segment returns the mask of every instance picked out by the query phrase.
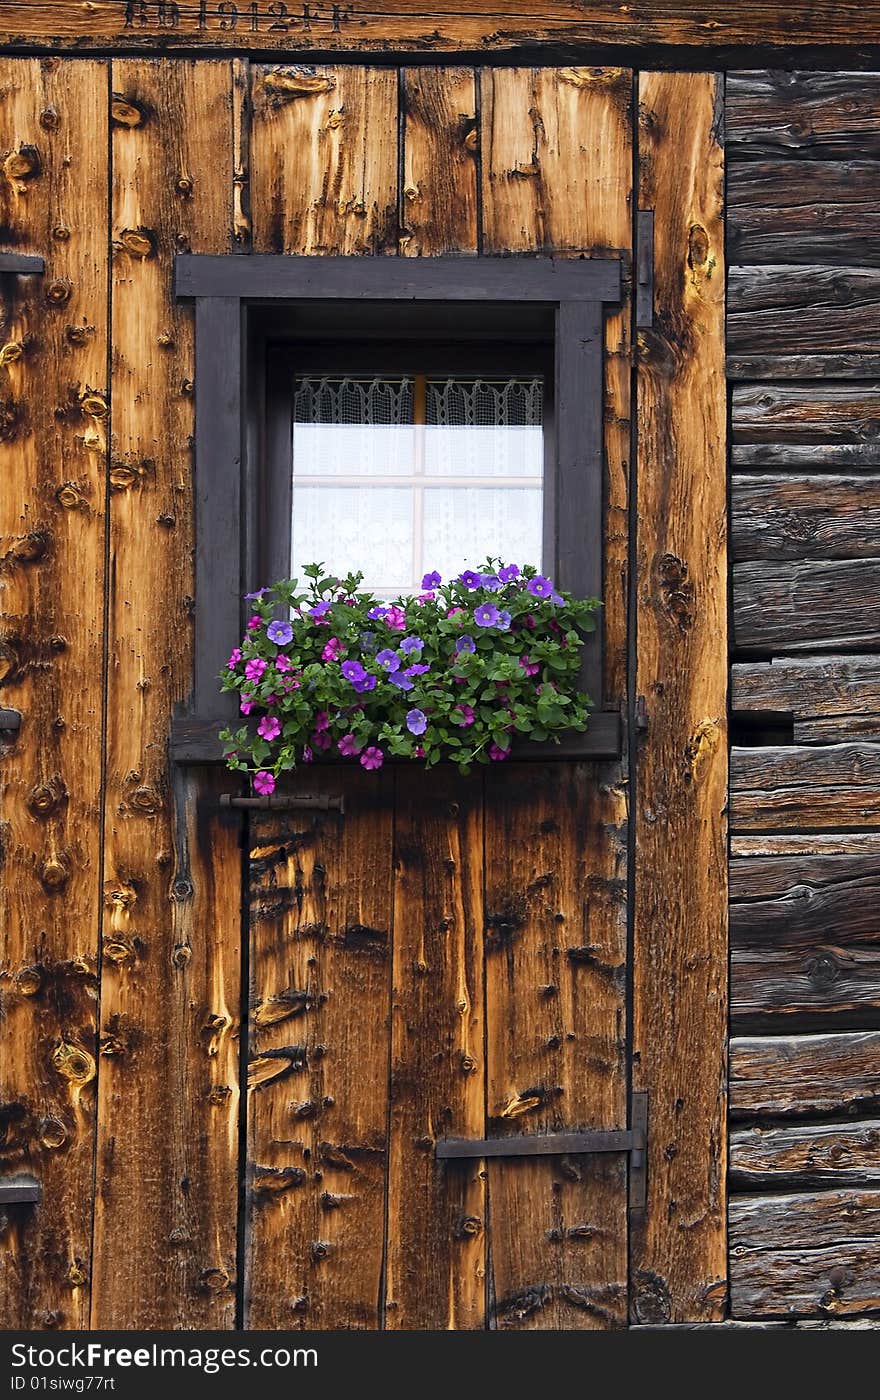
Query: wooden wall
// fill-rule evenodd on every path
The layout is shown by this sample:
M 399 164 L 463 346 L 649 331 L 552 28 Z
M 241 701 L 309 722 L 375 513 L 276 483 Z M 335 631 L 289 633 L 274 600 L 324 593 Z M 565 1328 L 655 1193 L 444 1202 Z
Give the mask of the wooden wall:
M 733 1317 L 844 1316 L 880 1308 L 880 639 L 880 218 L 880 75 L 743 72 L 728 75 L 726 114 L 728 169 L 728 365 L 732 391 L 732 514 L 731 518 L 734 742 L 731 753 L 731 1143 L 730 1268 Z

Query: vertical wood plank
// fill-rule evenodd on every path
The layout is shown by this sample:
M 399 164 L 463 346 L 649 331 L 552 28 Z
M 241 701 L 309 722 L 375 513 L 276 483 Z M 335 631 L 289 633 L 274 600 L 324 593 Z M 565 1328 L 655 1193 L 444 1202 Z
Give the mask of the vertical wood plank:
M 718 126 L 719 84 L 712 74 L 647 74 L 640 76 L 639 205 L 654 210 L 655 326 L 642 340 L 638 381 L 638 609 L 637 692 L 646 698 L 650 726 L 638 762 L 634 953 L 634 1087 L 650 1094 L 648 1209 L 633 1242 L 633 1317 L 640 1322 L 711 1321 L 723 1315 L 726 1286 L 725 1195 L 725 1062 L 727 985 L 726 742 L 727 613 L 723 216 L 723 157 Z
M 610 705 L 623 702 L 626 692 L 628 489 L 630 446 L 630 311 L 632 252 L 632 72 L 620 68 L 571 67 L 531 69 L 483 69 L 481 75 L 482 112 L 481 116 L 483 253 L 529 252 L 620 256 L 624 285 L 621 308 L 606 317 L 605 432 L 605 547 L 603 592 L 605 700 Z
M 240 861 L 235 824 L 209 818 L 217 793 L 202 775 L 168 771 L 167 752 L 172 705 L 191 693 L 193 345 L 191 312 L 174 305 L 171 262 L 175 251 L 226 252 L 233 246 L 232 64 L 161 59 L 114 61 L 111 80 L 125 111 L 138 116 L 113 128 L 113 393 L 110 536 L 111 566 L 104 904 L 106 921 L 100 1003 L 102 1041 L 92 1326 L 107 1328 L 229 1327 L 234 1317 L 237 1178 L 237 1036 L 239 965 Z
M 296 69 L 253 66 L 253 116 L 251 184 L 254 250 L 298 254 L 371 254 L 397 251 L 397 71 L 357 67 L 319 67 L 307 77 Z
M 45 277 L 0 278 L 0 531 L 0 705 L 17 708 L 23 716 L 20 740 L 0 747 L 3 811 L 0 895 L 0 1034 L 3 1040 L 0 1088 L 0 1173 L 31 1170 L 44 1185 L 40 1206 L 10 1208 L 0 1235 L 0 1315 L 6 1328 L 80 1328 L 87 1325 L 89 1308 L 96 1059 L 96 982 L 100 917 L 100 806 L 106 520 L 108 100 L 107 64 L 97 60 L 0 60 L 0 236 L 11 251 L 44 255 Z
M 478 776 L 464 779 L 445 766 L 431 774 L 429 796 L 424 773 L 404 766 L 398 769 L 395 814 L 390 1157 L 389 1161 L 386 1326 L 390 1329 L 423 1330 L 482 1328 L 485 1320 L 485 1174 L 478 1159 L 440 1163 L 433 1154 L 437 1138 L 447 1136 L 482 1137 L 485 1096 L 482 877 L 483 855 L 482 784 Z
M 403 137 L 404 183 L 402 193 L 402 222 L 399 251 L 408 257 L 477 252 L 477 168 L 478 138 L 474 71 L 466 68 L 412 68 L 403 71 Z
M 345 797 L 345 812 L 288 817 L 268 816 L 253 821 L 250 845 L 251 1007 L 249 1061 L 249 1142 L 245 1326 L 254 1329 L 366 1329 L 378 1327 L 385 1224 L 393 775 L 335 768 L 321 771 L 320 791 Z M 315 791 L 315 778 L 297 774 L 293 790 Z
M 493 770 L 487 776 L 485 867 L 486 892 L 487 1130 L 490 1136 L 619 1127 L 626 1121 L 626 830 L 623 791 L 605 793 L 597 765 L 559 764 Z M 490 1325 L 500 1328 L 578 1329 L 623 1327 L 627 1317 L 626 1156 L 526 1159 L 488 1162 L 492 1297 Z

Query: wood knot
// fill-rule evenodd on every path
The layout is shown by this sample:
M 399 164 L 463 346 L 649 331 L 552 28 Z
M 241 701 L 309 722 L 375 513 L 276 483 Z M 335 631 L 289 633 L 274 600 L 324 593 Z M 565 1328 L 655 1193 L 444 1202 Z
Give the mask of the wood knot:
M 477 1063 L 474 1057 L 467 1054 L 462 1054 L 460 1061 L 461 1072 L 466 1075 L 473 1074 L 477 1069 Z
M 22 343 L 18 341 L 8 341 L 0 350 L 0 368 L 20 360 L 24 352 Z
M 145 109 L 135 101 L 119 93 L 113 93 L 111 97 L 110 111 L 111 121 L 113 125 L 131 129 L 138 127 L 146 122 L 147 116 Z
M 48 1150 L 57 1150 L 64 1146 L 68 1139 L 68 1131 L 66 1125 L 57 1117 L 50 1115 L 43 1118 L 38 1125 L 37 1134 L 41 1146 Z
M 58 502 L 64 509 L 89 511 L 88 503 L 82 494 L 79 483 L 67 481 L 57 488 L 55 495 Z
M 705 763 L 718 749 L 721 738 L 720 720 L 707 718 L 700 723 L 690 737 L 685 747 L 685 759 L 686 765 L 685 782 L 696 782 L 700 775 L 700 769 Z
M 833 954 L 826 952 L 809 959 L 806 965 L 806 976 L 815 989 L 821 991 L 831 987 L 840 980 L 841 970 Z
M 45 818 L 57 810 L 67 797 L 67 790 L 61 775 L 55 774 L 43 782 L 38 784 L 32 789 L 27 802 L 28 808 L 35 817 Z
M 658 559 L 659 589 L 664 608 L 674 620 L 681 631 L 689 631 L 695 621 L 695 591 L 693 583 L 688 579 L 688 566 L 686 562 L 673 554 L 667 552 Z
M 665 1279 L 651 1271 L 641 1271 L 637 1274 L 633 1302 L 634 1312 L 636 1321 L 641 1324 L 660 1324 L 669 1322 L 672 1314 L 672 1302 L 669 1287 Z
M 111 933 L 104 938 L 102 945 L 103 957 L 118 967 L 132 967 L 137 960 L 137 950 L 133 938 L 119 933 Z
M 36 996 L 41 989 L 43 982 L 43 969 L 37 965 L 33 965 L 20 969 L 16 974 L 14 979 L 17 992 L 24 996 Z
M 276 1198 L 282 1194 L 305 1183 L 307 1174 L 304 1169 L 298 1166 L 272 1167 L 254 1166 L 252 1170 L 252 1192 L 255 1197 L 267 1199 Z
M 176 192 L 183 197 L 187 198 L 192 196 L 194 189 L 194 181 L 190 176 L 182 175 L 177 178 L 175 185 Z
M 42 172 L 42 161 L 39 151 L 35 146 L 27 144 L 21 144 L 18 149 L 8 153 L 3 161 L 3 172 L 7 180 L 20 192 L 24 192 L 26 186 L 25 182 L 39 177 Z
M 137 901 L 137 891 L 132 885 L 119 881 L 110 881 L 105 883 L 104 890 L 104 903 L 106 907 L 115 911 L 129 911 Z
M 313 1262 L 319 1262 L 327 1258 L 331 1251 L 331 1244 L 327 1241 L 315 1241 L 311 1244 L 310 1251 L 310 1256 Z
M 219 1293 L 231 1286 L 229 1276 L 223 1269 L 212 1268 L 201 1271 L 199 1282 L 200 1290 L 209 1293 Z
M 70 300 L 73 290 L 73 283 L 68 278 L 56 278 L 47 283 L 44 292 L 44 298 L 47 304 L 57 307 L 63 306 Z
M 141 786 L 134 789 L 126 801 L 129 808 L 141 814 L 148 815 L 155 815 L 161 811 L 164 805 L 161 797 L 152 787 Z
M 59 115 L 54 106 L 46 106 L 39 114 L 38 121 L 42 129 L 48 131 L 55 131 L 59 129 L 61 123 Z
M 120 231 L 117 242 L 120 247 L 131 256 L 142 260 L 155 256 L 158 244 L 157 236 L 153 230 L 142 226 L 130 229 L 126 228 Z
M 274 69 L 266 73 L 263 80 L 263 90 L 267 96 L 274 99 L 273 106 L 288 101 L 313 97 L 331 91 L 336 85 L 336 78 L 327 73 L 317 73 L 311 65 L 295 65 L 288 67 Z
M 512 1095 L 499 1110 L 496 1116 L 502 1119 L 511 1119 L 539 1109 L 546 1101 L 548 1097 L 547 1091 L 542 1087 L 535 1087 Z
M 51 230 L 51 236 L 53 240 L 60 242 L 67 242 L 70 238 L 71 232 L 68 226 L 59 223 L 53 226 Z
M 70 1264 L 67 1271 L 67 1280 L 71 1287 L 79 1287 L 83 1285 L 87 1282 L 88 1275 L 83 1266 L 81 1261 L 77 1259 Z
M 232 1018 L 226 1015 L 215 1013 L 209 1013 L 199 1031 L 199 1038 L 206 1054 L 209 1058 L 214 1057 L 218 1054 L 224 1035 L 232 1026 Z
M 179 970 L 185 969 L 192 960 L 192 948 L 187 944 L 177 944 L 172 951 L 171 956 L 171 962 L 174 967 Z
M 86 1050 L 62 1039 L 51 1054 L 51 1062 L 56 1071 L 73 1085 L 82 1086 L 94 1078 L 96 1071 L 95 1060 Z
M 64 855 L 57 855 L 47 859 L 41 867 L 40 876 L 41 883 L 47 892 L 54 893 L 62 891 L 70 879 L 70 872 L 68 860 Z
M 479 1217 L 473 1216 L 466 1216 L 461 1219 L 457 1228 L 453 1233 L 459 1238 L 473 1238 L 480 1234 L 482 1230 L 482 1221 Z
M 476 119 L 468 117 L 465 123 L 462 140 L 463 145 L 466 151 L 470 154 L 476 154 L 479 149 L 479 129 Z
M 79 395 L 78 400 L 81 411 L 87 415 L 96 419 L 106 419 L 109 412 L 108 402 L 105 394 L 87 387 Z
M 41 562 L 48 556 L 53 538 L 48 530 L 35 530 L 15 540 L 5 556 L 3 562 L 22 564 L 28 564 Z

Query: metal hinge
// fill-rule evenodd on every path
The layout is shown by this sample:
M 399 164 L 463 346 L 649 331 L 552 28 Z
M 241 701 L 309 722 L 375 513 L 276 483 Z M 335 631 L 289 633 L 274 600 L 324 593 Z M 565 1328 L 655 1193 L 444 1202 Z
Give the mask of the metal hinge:
M 479 1139 L 449 1138 L 437 1140 L 434 1154 L 438 1160 L 608 1153 L 630 1153 L 629 1205 L 632 1211 L 644 1209 L 646 1202 L 646 1170 L 648 1115 L 648 1094 L 641 1092 L 632 1094 L 631 1125 L 629 1129 L 600 1130 L 512 1136 L 501 1138 Z
M 634 721 L 635 732 L 640 736 L 647 733 L 649 725 L 647 706 L 646 700 L 644 696 L 637 696 L 635 704 Z
M 0 708 L 0 738 L 11 740 L 17 737 L 20 730 L 22 717 L 19 711 L 9 708 Z
M 45 271 L 45 263 L 42 256 L 16 254 L 3 251 L 0 255 L 0 273 L 4 273 L 16 275 L 42 275 Z
M 636 324 L 638 328 L 649 328 L 654 324 L 654 210 L 638 210 L 636 218 Z
M 299 797 L 273 794 L 265 797 L 240 796 L 233 794 L 225 793 L 220 795 L 219 802 L 222 807 L 250 810 L 275 810 L 286 811 L 313 810 L 326 811 L 333 810 L 345 814 L 344 796 L 312 795 Z
M 43 1193 L 42 1185 L 35 1177 L 25 1174 L 19 1174 L 12 1176 L 0 1177 L 0 1205 L 11 1204 L 35 1204 L 41 1202 Z

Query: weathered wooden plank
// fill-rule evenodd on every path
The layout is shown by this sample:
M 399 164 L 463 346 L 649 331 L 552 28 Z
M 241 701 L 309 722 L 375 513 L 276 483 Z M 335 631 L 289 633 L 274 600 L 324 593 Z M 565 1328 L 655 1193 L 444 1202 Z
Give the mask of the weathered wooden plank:
M 733 626 L 735 647 L 771 651 L 814 651 L 877 645 L 880 641 L 880 618 L 876 605 L 880 582 L 880 559 L 829 561 L 816 558 L 788 563 L 746 562 L 733 566 Z
M 632 72 L 621 68 L 573 67 L 557 69 L 483 69 L 481 74 L 482 252 L 489 254 L 536 252 L 621 256 L 624 283 L 621 308 L 606 315 L 605 452 L 605 545 L 603 602 L 605 701 L 619 705 L 626 695 L 628 487 L 630 448 L 630 313 L 632 249 Z
M 880 351 L 880 268 L 812 264 L 796 265 L 776 264 L 731 267 L 728 278 L 727 342 L 730 353 L 802 354 L 814 351 L 841 353 L 855 349 L 867 353 Z
M 240 858 L 235 824 L 209 818 L 217 791 L 197 776 L 168 772 L 167 752 L 172 706 L 191 690 L 192 505 L 191 460 L 193 354 L 191 320 L 172 300 L 172 257 L 184 245 L 205 253 L 229 250 L 233 233 L 232 72 L 229 62 L 130 61 L 114 62 L 111 81 L 118 112 L 141 114 L 114 123 L 112 158 L 113 318 L 108 715 L 104 864 L 105 937 L 101 984 L 102 1059 L 99 1081 L 98 1146 L 92 1327 L 229 1327 L 234 1315 L 236 1251 Z
M 831 161 L 769 161 L 732 163 L 728 176 L 728 254 L 732 264 L 849 264 L 866 268 L 880 264 L 880 216 L 876 208 L 876 192 L 880 178 L 880 161 Z
M 309 813 L 301 818 L 270 814 L 254 818 L 250 831 L 249 896 L 252 983 L 249 1028 L 249 1150 L 246 1236 L 245 1325 L 252 1329 L 366 1329 L 378 1327 L 383 1252 L 387 1143 L 388 997 L 392 931 L 390 925 L 393 776 L 335 769 L 321 774 L 321 792 L 345 796 L 345 813 Z M 314 790 L 314 779 L 302 774 L 291 780 L 291 791 Z
M 726 363 L 728 380 L 735 381 L 797 380 L 814 379 L 876 380 L 880 374 L 880 355 L 856 353 L 846 354 L 764 355 L 739 354 L 728 355 Z
M 731 839 L 731 855 L 736 858 L 756 856 L 780 856 L 794 854 L 802 856 L 819 855 L 823 856 L 853 854 L 868 857 L 880 854 L 880 832 L 841 832 L 832 834 L 822 833 L 800 834 L 760 834 L 738 835 Z M 731 874 L 735 870 L 732 863 Z
M 840 1123 L 739 1128 L 732 1131 L 730 1141 L 730 1169 L 732 1185 L 746 1189 L 761 1185 L 814 1187 L 826 1183 L 836 1186 L 869 1185 L 880 1179 L 880 1120 L 874 1119 L 852 1124 Z
M 486 928 L 487 1131 L 491 1136 L 624 1126 L 626 1114 L 625 982 L 626 975 L 624 791 L 584 764 L 524 770 L 515 766 L 487 774 L 485 846 Z M 488 1162 L 490 1230 L 490 1326 L 500 1328 L 610 1328 L 626 1324 L 626 1158 L 607 1156 Z
M 810 857 L 793 856 L 770 859 L 735 860 L 731 870 L 731 1009 L 734 1017 L 760 1015 L 781 1016 L 820 1011 L 830 1016 L 844 1011 L 863 1010 L 880 1005 L 880 935 L 876 914 L 880 892 L 880 860 L 853 856 Z
M 879 158 L 880 150 L 880 74 L 842 71 L 819 72 L 761 70 L 729 73 L 726 85 L 726 138 L 732 172 L 742 159 L 804 155 L 813 158 Z
M 731 486 L 731 553 L 733 560 L 830 559 L 876 558 L 880 550 L 880 476 L 846 477 L 822 477 L 787 475 L 734 475 Z
M 834 657 L 777 658 L 770 662 L 747 662 L 736 664 L 731 669 L 731 707 L 734 712 L 765 711 L 790 713 L 802 721 L 824 717 L 831 723 L 837 722 L 838 734 L 857 717 L 871 719 L 880 715 L 880 657 L 869 655 Z
M 795 720 L 792 727 L 793 742 L 797 744 L 827 744 L 841 741 L 862 740 L 868 742 L 880 742 L 880 714 L 820 718 L 809 720 Z
M 440 1163 L 433 1155 L 436 1139 L 447 1136 L 482 1137 L 485 1123 L 482 782 L 462 778 L 451 769 L 431 775 L 431 803 L 425 804 L 425 776 L 410 766 L 397 772 L 394 837 L 394 940 L 392 986 L 391 1078 L 385 1324 L 388 1329 L 479 1329 L 485 1325 L 487 1225 L 485 1172 L 478 1159 Z
M 839 1190 L 785 1195 L 732 1196 L 729 1211 L 731 1250 L 731 1307 L 734 1317 L 822 1314 L 836 1316 L 880 1310 L 880 1295 L 877 1284 L 880 1273 L 880 1190 Z
M 328 50 L 373 52 L 383 56 L 389 52 L 510 51 L 543 44 L 571 47 L 606 45 L 636 49 L 649 43 L 705 47 L 744 45 L 778 49 L 783 60 L 793 48 L 875 45 L 880 15 L 878 5 L 847 0 L 800 9 L 793 24 L 791 10 L 776 0 L 721 0 L 710 16 L 696 0 L 625 11 L 607 0 L 585 9 L 577 0 L 548 0 L 537 9 L 533 0 L 486 0 L 465 9 L 458 0 L 396 0 L 393 9 L 380 9 L 370 0 L 350 0 L 344 5 L 287 4 L 282 11 L 267 0 L 230 8 L 220 0 L 170 9 L 162 0 L 135 0 L 133 8 L 103 3 L 85 14 L 78 0 L 5 0 L 0 13 L 0 42 L 20 48 L 87 51 L 92 48 L 171 51 L 214 48 L 255 53 L 322 53 Z M 853 126 L 863 110 L 859 104 Z
M 730 1047 L 730 1104 L 733 1120 L 756 1117 L 804 1117 L 840 1112 L 874 1114 L 880 1109 L 880 1031 L 839 1034 L 733 1038 Z
M 880 816 L 880 792 L 877 785 L 880 772 L 880 745 L 853 743 L 823 746 L 735 748 L 730 749 L 731 827 L 736 830 L 856 828 L 876 825 Z
M 804 452 L 835 447 L 865 448 L 874 454 L 870 459 L 872 465 L 880 465 L 876 426 L 880 410 L 880 384 L 869 383 L 856 385 L 829 385 L 825 387 L 763 384 L 735 388 L 732 397 L 732 439 L 734 444 L 765 444 L 795 451 L 790 461 L 796 466 L 804 460 Z M 817 454 L 816 460 L 828 460 L 841 467 L 858 458 L 852 451 L 849 456 L 823 458 Z
M 473 70 L 465 68 L 412 68 L 403 71 L 403 181 L 399 252 L 413 257 L 451 253 L 476 253 L 478 237 L 477 196 L 477 165 L 479 135 L 476 118 L 476 84 Z
M 719 82 L 710 74 L 649 74 L 640 76 L 640 206 L 654 209 L 656 327 L 644 334 L 638 379 L 638 610 L 637 693 L 646 696 L 651 720 L 638 764 L 635 892 L 633 1088 L 649 1090 L 651 1118 L 647 1213 L 633 1237 L 633 1317 L 638 1322 L 710 1319 L 722 1315 L 725 1297 L 725 1060 L 727 960 L 726 745 L 726 507 L 724 474 L 726 414 L 724 390 L 723 154 L 718 141 Z
M 299 68 L 256 67 L 252 71 L 253 114 L 250 185 L 255 252 L 332 255 L 394 252 L 397 244 L 397 124 L 398 108 L 397 75 L 393 69 L 369 70 L 360 66 L 330 68 L 323 66 L 304 74 Z
M 37 60 L 4 58 L 0 64 L 3 176 L 0 180 L 0 237 L 18 252 L 45 255 L 45 276 L 4 276 L 0 309 L 0 476 L 0 613 L 0 704 L 22 712 L 21 737 L 2 747 L 3 826 L 0 891 L 2 1038 L 0 1173 L 30 1170 L 44 1185 L 40 1207 L 10 1209 L 8 1227 L 0 1236 L 0 1313 L 7 1328 L 86 1327 L 89 1309 L 96 1058 L 96 981 L 100 919 L 100 813 L 107 388 L 107 68 L 101 61 L 44 65 Z

